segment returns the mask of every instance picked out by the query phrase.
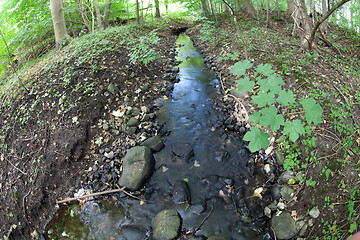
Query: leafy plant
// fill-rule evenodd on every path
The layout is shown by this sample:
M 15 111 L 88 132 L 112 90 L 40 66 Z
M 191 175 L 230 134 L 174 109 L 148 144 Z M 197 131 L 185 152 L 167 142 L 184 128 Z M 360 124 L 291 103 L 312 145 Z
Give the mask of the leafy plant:
M 139 38 L 137 42 L 132 42 L 129 44 L 130 56 L 130 60 L 129 58 L 130 63 L 134 64 L 140 62 L 146 64 L 150 61 L 155 60 L 155 59 L 160 57 L 160 56 L 155 50 L 152 46 L 157 44 L 158 43 L 160 39 L 157 35 L 157 34 L 156 30 L 152 30 L 147 36 L 143 36 Z
M 245 134 L 244 140 L 249 142 L 249 149 L 253 152 L 257 151 L 261 148 L 267 148 L 269 143 L 269 135 L 261 130 L 268 127 L 272 131 L 280 131 L 282 135 L 286 135 L 293 142 L 297 141 L 299 137 L 306 134 L 305 129 L 309 129 L 308 135 L 311 135 L 310 128 L 305 128 L 311 124 L 318 124 L 322 122 L 321 116 L 323 112 L 322 108 L 313 98 L 299 99 L 295 99 L 293 91 L 284 89 L 284 82 L 281 76 L 277 75 L 270 64 L 259 64 L 254 70 L 252 75 L 246 74 L 247 71 L 253 67 L 253 63 L 248 60 L 236 62 L 230 72 L 242 78 L 237 81 L 237 89 L 241 92 L 247 91 L 252 94 L 251 99 L 257 105 L 257 109 L 249 116 L 249 120 L 260 127 L 252 127 L 250 131 Z M 281 107 L 286 107 L 298 110 L 290 116 L 284 115 L 280 111 Z M 305 113 L 305 117 L 301 118 L 301 113 Z

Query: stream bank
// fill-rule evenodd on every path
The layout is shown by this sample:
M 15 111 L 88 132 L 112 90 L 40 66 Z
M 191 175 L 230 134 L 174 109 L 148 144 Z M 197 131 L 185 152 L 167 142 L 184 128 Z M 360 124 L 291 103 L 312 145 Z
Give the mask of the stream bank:
M 103 141 L 98 138 L 96 154 L 100 157 L 84 176 L 84 184 L 90 184 L 93 191 L 104 190 L 110 186 L 127 186 L 138 199 L 131 198 L 125 194 L 117 194 L 104 201 L 88 201 L 77 208 L 73 207 L 67 210 L 69 219 L 50 224 L 48 231 L 50 238 L 59 234 L 79 234 L 79 224 L 66 225 L 63 223 L 73 221 L 74 214 L 80 217 L 85 224 L 83 233 L 96 238 L 115 238 L 134 239 L 127 237 L 137 235 L 141 239 L 146 239 L 152 236 L 156 239 L 172 239 L 180 234 L 184 238 L 193 237 L 197 239 L 209 238 L 232 239 L 271 239 L 270 234 L 267 229 L 267 223 L 264 219 L 263 209 L 271 196 L 265 192 L 262 199 L 253 195 L 256 187 L 263 181 L 263 174 L 254 167 L 254 161 L 239 135 L 239 130 L 243 135 L 245 126 L 236 122 L 233 115 L 234 103 L 231 98 L 222 98 L 220 84 L 214 73 L 206 69 L 203 60 L 186 35 L 179 35 L 177 42 L 177 56 L 168 73 L 176 74 L 172 94 L 161 98 L 151 107 L 133 105 L 130 101 L 122 108 L 126 110 L 121 114 L 114 113 L 112 120 L 99 121 L 99 127 L 111 132 L 119 123 L 120 135 L 125 134 L 121 139 L 109 143 L 107 148 L 102 147 Z M 135 145 L 146 145 L 143 147 L 135 147 Z M 157 229 L 167 228 L 165 232 Z M 138 179 L 134 175 L 141 174 Z M 121 141 L 123 148 L 118 145 Z M 217 220 L 222 219 L 221 225 Z M 141 185 L 148 179 L 144 186 Z

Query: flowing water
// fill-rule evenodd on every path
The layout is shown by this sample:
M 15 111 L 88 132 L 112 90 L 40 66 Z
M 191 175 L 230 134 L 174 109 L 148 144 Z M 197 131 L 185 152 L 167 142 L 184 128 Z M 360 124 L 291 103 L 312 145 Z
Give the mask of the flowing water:
M 154 154 L 156 164 L 154 173 L 145 187 L 148 203 L 140 204 L 139 200 L 128 197 L 123 198 L 115 204 L 108 201 L 89 201 L 82 208 L 81 214 L 82 222 L 76 217 L 76 210 L 81 207 L 76 205 L 65 210 L 65 217 L 50 229 L 49 237 L 56 239 L 69 237 L 75 239 L 151 239 L 151 221 L 157 213 L 164 209 L 176 209 L 182 219 L 182 230 L 194 232 L 196 230 L 196 235 L 209 236 L 220 233 L 224 234 L 228 239 L 264 239 L 269 235 L 262 230 L 261 221 L 251 221 L 248 216 L 254 212 L 262 212 L 258 205 L 250 203 L 253 207 L 245 207 L 244 193 L 245 189 L 244 182 L 251 178 L 245 164 L 251 160 L 250 155 L 237 135 L 225 133 L 223 124 L 224 114 L 218 106 L 220 96 L 219 91 L 219 83 L 214 73 L 206 68 L 201 56 L 194 47 L 189 37 L 185 35 L 180 35 L 177 40 L 177 59 L 179 71 L 178 76 L 180 81 L 175 84 L 171 98 L 159 102 L 160 108 L 157 121 L 165 123 L 167 128 L 172 133 L 164 138 L 165 148 L 158 153 Z M 185 180 L 189 186 L 191 199 L 188 203 L 175 204 L 171 196 L 171 190 L 177 180 Z M 193 149 L 194 154 L 188 158 L 179 158 L 174 156 L 173 151 L 178 146 L 185 146 Z

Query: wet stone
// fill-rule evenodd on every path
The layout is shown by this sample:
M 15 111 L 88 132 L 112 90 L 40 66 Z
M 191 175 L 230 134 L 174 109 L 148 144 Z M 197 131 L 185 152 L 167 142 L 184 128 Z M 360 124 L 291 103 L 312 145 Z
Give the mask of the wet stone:
M 199 215 L 205 212 L 206 210 L 206 205 L 204 204 L 198 204 L 194 205 L 191 205 L 189 208 L 189 210 L 191 213 Z
M 149 147 L 143 146 L 137 146 L 129 149 L 123 161 L 123 172 L 118 182 L 120 186 L 124 186 L 132 190 L 139 190 L 145 180 L 146 179 L 151 176 L 153 168 L 154 162 L 154 158 Z
M 194 156 L 194 152 L 192 148 L 189 144 L 185 143 L 174 143 L 172 146 L 172 151 L 173 155 L 174 155 L 179 158 L 183 159 L 187 161 L 191 160 Z
M 271 188 L 271 194 L 273 199 L 278 200 L 281 198 L 281 190 L 282 186 L 280 185 L 281 186 L 277 185 L 279 186 L 273 186 L 275 187 Z
M 279 178 L 279 182 L 282 183 L 289 183 L 287 182 L 291 179 L 294 179 L 295 175 L 294 172 L 290 171 L 285 171 L 287 172 L 282 173 Z
M 225 160 L 229 157 L 229 153 L 225 151 L 216 151 L 215 154 L 215 159 L 220 162 Z
M 179 204 L 185 203 L 189 203 L 191 202 L 191 198 L 190 191 L 188 184 L 183 180 L 177 180 L 174 184 L 171 191 L 172 195 L 172 200 L 173 198 L 174 203 Z
M 280 192 L 282 197 L 282 199 L 284 199 L 286 201 L 290 201 L 292 198 L 294 194 L 294 192 L 292 188 L 286 185 L 282 187 Z
M 213 235 L 207 238 L 207 240 L 227 240 L 226 236 L 222 234 L 215 234 L 217 235 Z
M 145 229 L 141 227 L 135 226 L 122 226 L 120 231 L 125 240 L 141 240 L 148 239 L 147 232 L 149 232 Z
M 137 127 L 139 124 L 139 120 L 134 117 L 130 118 L 127 124 L 128 127 Z
M 137 129 L 137 127 L 128 127 L 127 126 L 126 131 L 129 135 L 135 134 L 135 133 Z
M 291 216 L 288 212 L 284 212 L 279 215 L 280 216 L 275 215 L 272 217 L 271 222 L 271 226 L 273 229 L 277 238 L 280 239 L 289 239 L 293 237 L 297 234 L 297 231 L 294 219 Z
M 149 147 L 152 151 L 157 152 L 163 149 L 165 146 L 160 137 L 161 136 L 156 135 L 146 140 L 141 144 L 144 146 L 145 146 Z
M 153 236 L 155 240 L 170 240 L 174 239 L 178 236 L 181 225 L 181 220 L 179 215 L 176 210 L 170 209 L 172 210 L 164 210 L 158 213 L 155 217 L 152 222 L 153 232 Z

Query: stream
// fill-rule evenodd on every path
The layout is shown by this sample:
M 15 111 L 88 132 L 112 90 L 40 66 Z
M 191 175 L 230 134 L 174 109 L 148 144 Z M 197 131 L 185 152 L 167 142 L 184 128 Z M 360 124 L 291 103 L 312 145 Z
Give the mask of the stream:
M 181 34 L 177 40 L 178 83 L 174 85 L 172 96 L 167 99 L 160 99 L 157 104 L 161 107 L 157 114 L 157 122 L 165 123 L 170 134 L 162 139 L 165 144 L 165 148 L 154 154 L 155 160 L 154 172 L 144 187 L 146 204 L 136 199 L 126 196 L 115 202 L 102 200 L 88 201 L 82 205 L 73 205 L 62 210 L 55 224 L 48 231 L 48 239 L 152 239 L 152 221 L 156 214 L 165 209 L 176 209 L 182 220 L 180 239 L 204 239 L 216 234 L 223 234 L 228 239 L 271 239 L 270 235 L 266 230 L 266 222 L 263 218 L 263 201 L 256 197 L 252 197 L 257 181 L 247 166 L 254 161 L 238 134 L 225 131 L 225 122 L 230 118 L 224 110 L 226 106 L 222 105 L 219 82 L 216 77 L 215 73 L 206 68 L 203 59 L 187 35 Z M 174 189 L 184 193 L 182 200 L 173 196 Z M 191 238 L 185 233 L 195 233 Z

